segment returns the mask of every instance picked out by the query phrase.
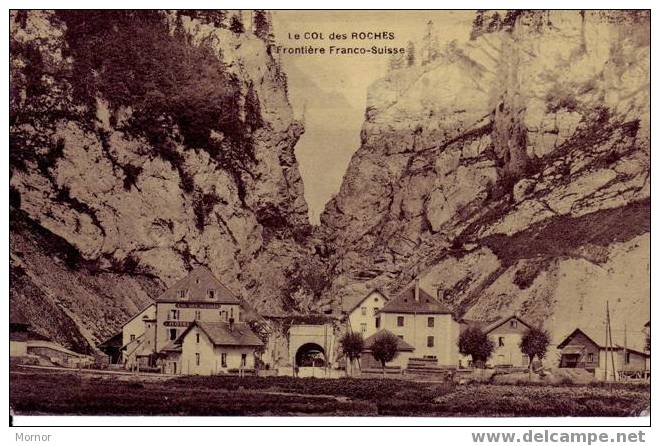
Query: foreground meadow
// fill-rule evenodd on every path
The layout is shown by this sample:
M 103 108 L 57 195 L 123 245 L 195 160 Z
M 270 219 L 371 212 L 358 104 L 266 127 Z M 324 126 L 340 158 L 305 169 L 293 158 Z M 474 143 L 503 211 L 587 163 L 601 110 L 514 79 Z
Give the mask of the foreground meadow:
M 228 376 L 167 378 L 124 375 L 103 375 L 16 367 L 10 371 L 10 405 L 15 414 L 102 415 L 275 416 L 280 415 L 349 416 L 485 416 L 636 416 L 650 406 L 650 388 L 646 385 L 576 386 L 471 384 L 462 385 L 416 382 L 393 379 L 327 379 L 276 377 L 239 377 Z

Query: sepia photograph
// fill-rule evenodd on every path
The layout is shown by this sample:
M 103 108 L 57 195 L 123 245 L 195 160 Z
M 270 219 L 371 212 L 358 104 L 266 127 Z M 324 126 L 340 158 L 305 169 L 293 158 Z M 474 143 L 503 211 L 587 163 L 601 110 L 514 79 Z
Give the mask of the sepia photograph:
M 9 425 L 66 417 L 70 426 L 87 417 L 160 417 L 167 423 L 188 417 L 288 417 L 331 417 L 338 424 L 355 417 L 419 420 L 554 418 L 616 418 L 633 425 L 650 426 L 651 397 L 651 10 L 529 10 L 55 9 L 8 10 L 9 46 L 9 210 L 8 215 Z

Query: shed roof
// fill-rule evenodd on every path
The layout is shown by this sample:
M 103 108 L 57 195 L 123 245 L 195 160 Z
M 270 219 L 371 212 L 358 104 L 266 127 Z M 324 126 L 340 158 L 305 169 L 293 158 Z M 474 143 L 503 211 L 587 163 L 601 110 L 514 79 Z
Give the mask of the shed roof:
M 101 343 L 97 345 L 100 348 L 121 348 L 123 343 L 123 332 L 119 331 Z
M 193 269 L 188 275 L 181 279 L 161 294 L 157 299 L 158 302 L 202 302 L 232 304 L 240 304 L 239 299 L 224 285 L 213 275 L 209 269 L 203 266 L 200 266 Z M 214 290 L 214 298 L 209 297 L 208 290 Z M 180 291 L 185 291 L 185 297 L 181 297 Z
M 577 328 L 566 337 L 561 343 L 557 345 L 558 350 L 566 348 L 568 344 L 576 335 L 581 334 L 585 336 L 589 341 L 599 348 L 604 349 L 608 345 L 605 341 L 605 330 L 598 330 L 587 328 Z M 639 342 L 631 335 L 629 339 L 625 342 L 621 342 L 620 336 L 616 332 L 612 334 L 612 343 L 613 345 L 608 348 L 615 350 L 620 350 L 625 348 L 630 351 L 638 353 L 642 355 L 647 355 L 639 345 Z

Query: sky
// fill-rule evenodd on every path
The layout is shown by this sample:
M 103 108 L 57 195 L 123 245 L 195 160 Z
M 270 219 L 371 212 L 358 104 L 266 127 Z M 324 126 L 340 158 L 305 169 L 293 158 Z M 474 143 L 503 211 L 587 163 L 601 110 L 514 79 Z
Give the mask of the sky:
M 339 189 L 351 157 L 360 146 L 360 132 L 364 117 L 368 86 L 386 74 L 388 55 L 283 55 L 281 60 L 288 79 L 289 95 L 296 117 L 304 120 L 305 132 L 296 146 L 295 151 L 304 185 L 310 220 L 314 224 L 318 224 L 320 215 L 325 205 Z M 473 16 L 471 11 L 273 11 L 273 28 L 276 44 L 289 47 L 305 45 L 367 47 L 373 46 L 406 47 L 408 41 L 421 42 L 428 21 L 432 20 L 441 44 L 455 39 L 464 40 L 468 37 Z M 331 33 L 349 33 L 353 32 L 394 32 L 395 39 L 391 40 L 338 41 L 329 39 Z M 307 32 L 323 33 L 324 40 L 295 40 L 288 37 Z

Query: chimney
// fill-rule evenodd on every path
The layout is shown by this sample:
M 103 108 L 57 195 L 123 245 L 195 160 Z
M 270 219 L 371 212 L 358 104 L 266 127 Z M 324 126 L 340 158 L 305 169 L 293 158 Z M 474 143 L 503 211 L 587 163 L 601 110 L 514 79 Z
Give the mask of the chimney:
M 414 298 L 415 302 L 419 302 L 419 277 L 416 277 L 415 279 Z
M 233 331 L 234 325 L 234 318 L 232 317 L 233 318 L 229 318 L 229 330 L 230 332 Z

